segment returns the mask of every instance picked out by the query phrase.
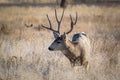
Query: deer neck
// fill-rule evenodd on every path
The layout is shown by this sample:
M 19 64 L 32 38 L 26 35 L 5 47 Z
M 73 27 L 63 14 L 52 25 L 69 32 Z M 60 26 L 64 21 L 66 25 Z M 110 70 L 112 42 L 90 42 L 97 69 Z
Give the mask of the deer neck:
M 70 59 L 75 59 L 76 57 L 75 53 L 74 52 L 75 47 L 74 49 L 75 45 L 71 42 L 73 41 L 68 40 L 64 42 L 65 49 L 62 51 L 65 56 L 69 59 L 72 60 Z

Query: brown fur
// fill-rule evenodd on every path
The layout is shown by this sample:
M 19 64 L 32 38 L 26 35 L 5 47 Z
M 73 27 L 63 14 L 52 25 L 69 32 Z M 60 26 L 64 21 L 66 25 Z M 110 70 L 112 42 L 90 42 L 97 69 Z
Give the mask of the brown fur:
M 79 42 L 78 43 L 74 43 L 71 41 L 67 39 L 66 39 L 64 43 L 66 47 L 66 49 L 65 53 L 66 51 L 65 55 L 70 61 L 74 66 L 76 64 L 81 65 L 85 65 L 87 68 L 88 64 L 89 59 L 88 61 L 90 54 L 90 42 L 88 38 L 86 36 L 82 35 L 81 36 L 79 39 Z

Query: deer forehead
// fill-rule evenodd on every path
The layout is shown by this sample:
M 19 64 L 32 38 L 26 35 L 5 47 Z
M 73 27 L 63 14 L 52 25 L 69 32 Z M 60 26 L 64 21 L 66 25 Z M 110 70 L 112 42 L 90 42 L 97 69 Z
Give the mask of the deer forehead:
M 59 41 L 64 40 L 60 37 L 59 37 L 55 39 L 55 41 Z

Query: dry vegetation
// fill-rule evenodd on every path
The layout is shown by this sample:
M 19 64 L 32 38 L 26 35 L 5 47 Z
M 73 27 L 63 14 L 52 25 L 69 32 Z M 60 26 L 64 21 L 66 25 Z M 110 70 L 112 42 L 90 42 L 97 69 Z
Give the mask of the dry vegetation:
M 75 27 L 73 32 L 69 35 L 70 37 L 75 33 L 82 31 L 86 32 L 89 36 L 91 41 L 92 49 L 90 61 L 90 69 L 87 73 L 84 68 L 85 67 L 79 66 L 73 68 L 71 67 L 69 62 L 65 56 L 60 52 L 51 52 L 47 50 L 47 48 L 51 43 L 54 39 L 51 32 L 47 30 L 45 30 L 39 26 L 42 23 L 46 25 L 48 24 L 48 22 L 46 18 L 46 14 L 49 13 L 49 15 L 52 21 L 55 28 L 56 28 L 56 23 L 54 17 L 54 8 L 44 7 L 30 7 L 24 8 L 26 7 L 0 7 L 0 61 L 0 80 L 119 80 L 120 78 L 120 45 L 120 8 L 119 6 L 115 7 L 106 7 L 92 6 L 80 5 L 82 6 L 67 7 L 65 11 L 65 15 L 63 19 L 62 28 L 62 32 L 63 32 L 68 29 L 69 29 L 70 22 L 69 18 L 69 14 L 72 14 L 73 17 L 75 17 L 75 12 L 77 11 L 79 16 L 78 21 L 78 22 Z M 62 9 L 56 7 L 58 12 L 59 17 L 61 15 Z M 32 22 L 33 26 L 34 27 L 26 27 L 25 24 L 30 25 Z
M 32 3 L 41 3 L 41 2 L 43 3 L 50 2 L 48 3 L 52 2 L 56 2 L 56 1 L 60 2 L 62 0 L 1 0 L 0 2 L 3 3 L 25 3 L 23 2 Z M 97 2 L 105 2 L 103 3 L 112 2 L 120 2 L 120 0 L 65 0 L 68 2 L 84 2 L 88 3 Z

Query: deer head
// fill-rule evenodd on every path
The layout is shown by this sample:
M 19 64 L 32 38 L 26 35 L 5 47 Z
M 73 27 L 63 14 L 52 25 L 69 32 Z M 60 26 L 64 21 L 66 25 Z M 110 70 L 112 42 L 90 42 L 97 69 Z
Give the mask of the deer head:
M 77 16 L 78 18 L 77 13 L 76 11 L 76 18 L 74 22 L 71 15 L 70 16 L 71 23 L 70 27 L 71 27 L 69 31 L 65 32 L 62 34 L 60 34 L 60 26 L 64 15 L 64 11 L 63 9 L 62 15 L 60 19 L 61 20 L 58 20 L 57 13 L 56 9 L 55 11 L 55 17 L 58 24 L 58 29 L 56 30 L 53 29 L 52 24 L 50 20 L 48 15 L 46 15 L 49 22 L 49 25 L 51 26 L 47 27 L 43 25 L 41 25 L 42 27 L 52 31 L 55 39 L 51 45 L 50 45 L 48 49 L 51 51 L 58 50 L 64 50 L 66 45 L 67 37 L 67 36 L 71 31 L 72 33 L 73 27 L 77 22 Z

